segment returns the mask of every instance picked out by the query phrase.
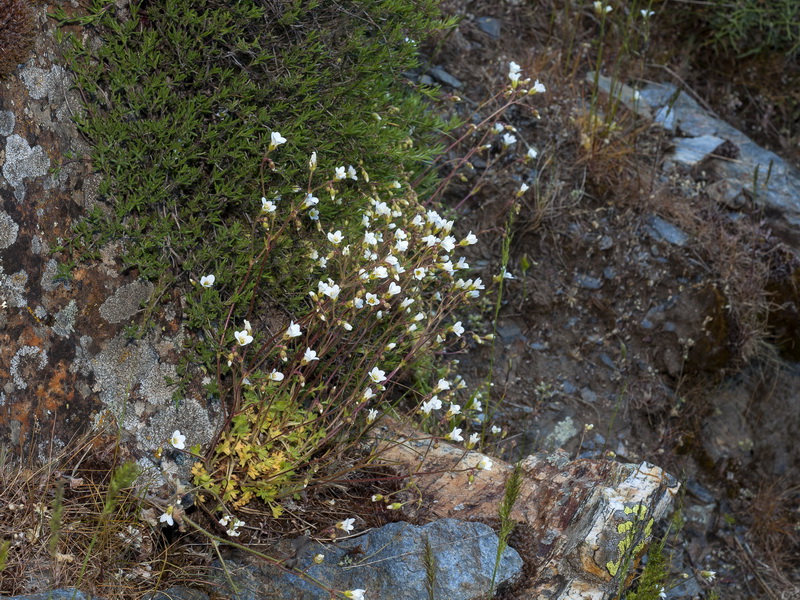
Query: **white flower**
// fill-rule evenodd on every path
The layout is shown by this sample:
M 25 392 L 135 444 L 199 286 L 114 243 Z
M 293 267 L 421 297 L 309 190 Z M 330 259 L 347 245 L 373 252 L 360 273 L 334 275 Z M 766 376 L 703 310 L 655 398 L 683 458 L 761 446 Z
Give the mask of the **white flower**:
M 343 236 L 340 230 L 335 231 L 337 232 L 331 232 L 327 233 L 327 239 L 336 246 L 343 241 Z
M 640 14 L 646 19 L 654 15 L 654 11 L 645 9 L 640 9 Z M 663 591 L 663 586 L 662 589 Z
M 496 133 L 502 133 L 505 129 L 503 124 L 499 122 L 494 124 L 494 128 L 493 128 Z
M 240 527 L 245 525 L 245 522 L 234 518 L 233 522 L 226 532 L 230 537 L 238 537 L 240 534 L 240 532 L 236 530 Z
M 461 406 L 457 404 L 451 403 L 450 407 L 447 413 L 448 417 L 457 415 L 461 413 Z
M 234 336 L 239 345 L 243 346 L 247 345 L 253 341 L 253 337 L 246 329 L 244 330 L 235 332 Z
M 262 212 L 269 213 L 275 212 L 277 207 L 273 201 L 268 200 L 264 197 L 261 198 L 262 206 Z
M 379 414 L 379 412 L 375 409 L 370 409 L 368 412 L 366 420 L 368 425 L 374 422 L 377 418 Z
M 346 322 L 342 322 L 342 327 L 347 331 L 352 331 L 353 327 L 350 323 Z
M 666 599 L 667 595 L 666 596 L 666 591 L 664 586 L 661 586 L 660 589 L 659 594 L 659 598 Z
M 515 136 L 509 133 L 505 133 L 502 137 L 502 142 L 504 147 L 507 147 L 514 144 L 517 140 Z
M 219 520 L 219 524 L 224 527 L 227 528 L 228 524 L 232 518 L 232 516 L 228 515 L 226 515 Z
M 285 333 L 284 336 L 285 339 L 301 336 L 301 330 L 300 326 L 292 321 L 290 321 L 290 324 Z
M 336 523 L 335 527 L 349 533 L 354 529 L 354 525 L 355 518 L 348 518 L 340 522 Z
M 306 365 L 313 361 L 318 361 L 319 359 L 317 356 L 316 352 L 309 347 L 307 347 L 301 360 L 301 365 Z
M 499 427 L 495 425 L 494 424 L 491 428 L 491 433 L 496 435 L 502 432 L 502 429 Z
M 368 292 L 366 295 L 366 304 L 370 306 L 377 306 L 380 304 L 380 300 L 376 294 L 370 293 Z
M 533 159 L 537 158 L 538 155 L 538 151 L 534 148 L 529 148 L 526 155 L 528 159 Z
M 450 236 L 446 236 L 440 243 L 442 248 L 447 252 L 451 252 L 455 247 L 455 243 L 456 241 L 454 237 Z
M 388 277 L 388 270 L 383 266 L 376 266 L 372 272 L 371 277 L 376 278 L 382 279 Z
M 366 590 L 362 589 L 356 589 L 352 590 L 348 590 L 344 592 L 344 596 L 352 600 L 365 600 L 365 595 Z
M 280 372 L 279 373 L 276 369 L 272 369 L 274 370 L 268 375 L 268 379 L 278 382 L 282 381 L 284 378 L 284 374 Z
M 395 282 L 391 282 L 388 288 L 387 293 L 388 296 L 393 296 L 399 294 L 402 290 L 400 286 L 396 283 Z
M 457 321 L 452 327 L 451 329 L 453 333 L 459 337 L 463 334 L 465 330 L 463 326 L 461 321 Z
M 521 68 L 519 64 L 518 64 L 514 61 L 510 61 L 509 64 L 509 74 L 517 74 L 521 72 Z
M 319 219 L 320 214 L 318 209 L 314 208 L 313 208 L 308 211 L 308 214 L 309 218 L 315 221 L 318 221 Z
M 401 186 L 400 182 L 395 180 L 392 184 L 392 187 L 396 189 L 400 189 L 401 187 Z
M 345 178 L 346 176 L 346 171 L 344 166 L 340 166 L 335 168 L 335 171 L 333 179 L 335 181 L 339 181 Z
M 351 165 L 349 165 L 347 169 L 347 174 L 349 178 L 353 180 L 357 180 L 358 179 L 355 168 Z
M 516 88 L 519 82 L 520 77 L 520 73 L 509 73 L 508 77 L 512 83 L 512 88 Z
M 470 409 L 474 411 L 480 412 L 482 409 L 482 403 L 480 399 L 474 398 L 470 406 Z
M 365 233 L 364 238 L 364 244 L 373 245 L 377 245 L 378 241 L 377 237 L 374 232 L 369 232 L 369 231 Z
M 546 89 L 544 85 L 537 79 L 538 80 L 535 80 L 534 84 L 529 93 L 529 94 L 538 93 L 542 93 L 546 92 Z
M 469 265 L 466 261 L 465 257 L 461 256 L 455 266 L 456 269 L 460 270 L 465 269 L 469 269 Z
M 323 561 L 324 563 L 324 555 L 320 553 L 314 555 L 312 559 L 315 564 L 322 564 Z
M 413 275 L 415 279 L 420 280 L 424 279 L 424 278 L 426 274 L 426 269 L 423 267 L 418 267 L 413 270 Z
M 482 470 L 491 470 L 493 464 L 491 460 L 487 457 L 483 456 L 480 460 L 476 466 L 477 469 Z
M 399 239 L 401 240 L 397 240 L 394 247 L 397 252 L 404 252 L 408 249 L 409 243 L 409 241 L 404 239 Z
M 312 172 L 316 169 L 317 163 L 317 155 L 316 151 L 313 151 L 310 157 L 309 164 L 309 168 Z
M 717 575 L 715 571 L 705 570 L 704 570 L 700 572 L 700 575 L 709 582 L 711 582 L 715 579 Z
M 215 281 L 215 276 L 212 274 L 201 276 L 200 281 L 201 286 L 207 288 L 211 288 Z
M 465 438 L 461 435 L 462 429 L 460 428 L 454 427 L 452 431 L 445 436 L 445 438 L 456 442 L 461 442 Z
M 175 448 L 180 450 L 185 448 L 185 441 L 186 437 L 178 430 L 175 430 L 172 435 L 169 441 L 171 445 Z
M 601 0 L 597 0 L 593 2 L 594 10 L 599 14 L 606 13 L 610 13 L 614 8 L 609 5 L 604 6 Z
M 468 440 L 467 444 L 470 448 L 476 445 L 480 440 L 480 436 L 481 435 L 476 432 L 471 434 Z
M 439 243 L 440 241 L 437 237 L 432 234 L 430 234 L 420 239 L 426 243 L 427 247 L 432 247 Z
M 406 298 L 401 302 L 400 307 L 402 309 L 408 308 L 411 304 L 413 304 L 415 300 L 412 298 Z
M 282 136 L 279 132 L 272 132 L 271 137 L 270 150 L 271 150 L 284 143 L 288 140 Z
M 363 392 L 362 397 L 363 401 L 367 401 L 373 397 L 375 396 L 375 392 L 370 388 L 369 387 Z
M 308 193 L 305 198 L 301 208 L 306 209 L 304 208 L 309 208 L 319 203 L 319 199 L 310 193 Z
M 523 182 L 520 186 L 516 194 L 517 197 L 521 197 L 529 188 L 529 185 Z
M 451 386 L 449 382 L 448 381 L 444 379 L 440 379 L 434 389 L 434 393 L 437 393 L 443 391 L 449 390 Z
M 373 367 L 369 374 L 370 379 L 375 383 L 380 383 L 386 380 L 385 371 L 382 370 L 377 367 Z
M 174 506 L 168 506 L 166 510 L 159 518 L 159 522 L 163 523 L 167 523 L 168 526 L 174 526 L 174 520 L 172 515 L 174 510 Z
M 460 241 L 459 245 L 463 246 L 472 245 L 478 242 L 478 238 L 470 231 L 465 238 Z
M 439 410 L 442 406 L 442 402 L 438 396 L 434 396 L 426 402 L 423 402 L 419 409 L 427 415 L 431 414 L 431 410 Z

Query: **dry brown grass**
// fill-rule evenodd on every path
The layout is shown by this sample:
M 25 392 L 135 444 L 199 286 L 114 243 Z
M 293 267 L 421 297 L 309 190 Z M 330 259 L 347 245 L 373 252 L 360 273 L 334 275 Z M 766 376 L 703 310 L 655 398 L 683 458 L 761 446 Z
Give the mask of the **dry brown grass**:
M 120 477 L 129 460 L 114 434 L 95 434 L 76 441 L 43 464 L 13 457 L 4 448 L 0 454 L 0 539 L 9 543 L 4 567 L 0 572 L 0 594 L 26 594 L 42 592 L 59 587 L 76 587 L 107 598 L 137 598 L 156 584 L 168 570 L 169 548 L 164 538 L 141 518 L 141 511 L 148 506 L 136 488 L 129 483 L 130 477 Z M 120 483 L 125 486 L 113 493 L 111 485 Z

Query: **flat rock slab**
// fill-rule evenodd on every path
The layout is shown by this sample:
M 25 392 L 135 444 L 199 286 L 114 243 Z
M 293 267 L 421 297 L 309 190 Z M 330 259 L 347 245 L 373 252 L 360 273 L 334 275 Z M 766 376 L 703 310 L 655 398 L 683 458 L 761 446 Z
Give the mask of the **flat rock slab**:
M 405 522 L 395 522 L 353 538 L 326 544 L 315 542 L 305 543 L 293 566 L 307 574 L 305 578 L 265 563 L 228 561 L 226 567 L 238 589 L 234 591 L 224 576 L 218 576 L 218 582 L 224 588 L 223 595 L 236 600 L 258 600 L 265 597 L 286 600 L 328 600 L 330 593 L 312 582 L 312 578 L 335 590 L 365 589 L 367 597 L 385 600 L 429 600 L 425 554 L 428 543 L 433 562 L 434 582 L 434 597 L 451 600 L 471 600 L 485 597 L 490 588 L 498 549 L 498 538 L 492 528 L 484 524 L 453 519 L 441 519 L 419 527 Z M 524 561 L 514 549 L 506 548 L 498 565 L 496 586 L 511 581 L 520 575 Z M 325 556 L 323 562 L 317 565 L 312 558 L 319 553 Z

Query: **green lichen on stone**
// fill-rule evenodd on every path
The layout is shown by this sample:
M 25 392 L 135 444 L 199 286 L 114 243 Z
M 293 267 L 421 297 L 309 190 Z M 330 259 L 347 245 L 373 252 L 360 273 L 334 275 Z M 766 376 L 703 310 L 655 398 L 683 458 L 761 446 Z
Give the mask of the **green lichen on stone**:
M 617 525 L 617 533 L 624 535 L 618 544 L 618 560 L 606 562 L 606 568 L 613 578 L 619 573 L 621 566 L 630 561 L 631 557 L 638 555 L 645 547 L 651 536 L 654 523 L 654 518 L 647 518 L 648 508 L 643 504 L 638 504 L 631 507 L 624 507 L 624 513 L 633 518 Z

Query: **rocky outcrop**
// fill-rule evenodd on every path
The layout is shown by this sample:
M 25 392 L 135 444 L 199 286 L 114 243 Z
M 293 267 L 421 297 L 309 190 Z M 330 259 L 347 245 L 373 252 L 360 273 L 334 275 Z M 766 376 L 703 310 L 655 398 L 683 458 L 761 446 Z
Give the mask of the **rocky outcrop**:
M 535 575 L 525 583 L 519 597 L 555 599 L 592 598 L 609 598 L 618 592 L 620 579 L 645 551 L 656 525 L 669 514 L 679 486 L 674 478 L 659 468 L 646 462 L 636 465 L 596 459 L 571 460 L 564 452 L 531 455 L 521 462 L 523 484 L 511 517 L 519 524 L 525 548 L 519 551 Z M 395 430 L 385 430 L 380 461 L 406 472 L 423 495 L 423 511 L 428 518 L 450 518 L 495 521 L 512 466 L 495 459 L 490 471 L 476 468 L 484 455 L 430 439 L 420 439 L 409 432 L 399 438 Z

